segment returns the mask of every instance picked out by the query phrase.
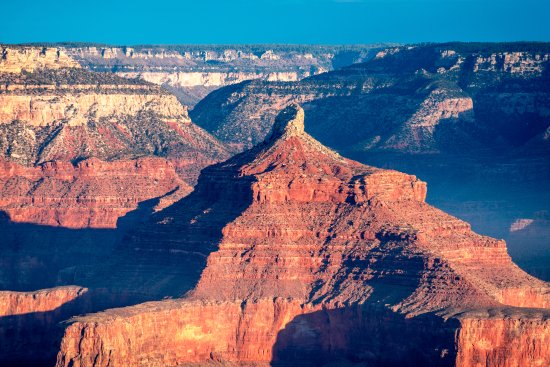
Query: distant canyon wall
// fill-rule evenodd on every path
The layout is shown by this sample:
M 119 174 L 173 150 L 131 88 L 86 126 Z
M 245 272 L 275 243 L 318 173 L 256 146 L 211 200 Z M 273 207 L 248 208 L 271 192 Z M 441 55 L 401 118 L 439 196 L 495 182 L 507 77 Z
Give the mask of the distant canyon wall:
M 186 107 L 179 102 L 175 96 L 159 86 L 142 80 L 132 80 L 109 73 L 96 73 L 84 69 L 60 47 L 24 46 L 0 46 L 0 173 L 0 208 L 11 221 L 33 224 L 74 228 L 115 228 L 119 218 L 136 209 L 141 201 L 158 198 L 164 206 L 190 192 L 200 170 L 206 166 L 229 157 L 225 147 L 214 138 L 191 122 Z
M 191 107 L 213 90 L 220 87 L 248 80 L 257 79 L 272 81 L 295 81 L 357 62 L 363 62 L 373 57 L 384 45 L 342 46 L 284 45 L 259 45 L 249 46 L 245 45 L 209 46 L 149 46 L 121 47 L 81 46 L 75 45 L 59 46 L 61 50 L 83 67 L 93 71 L 108 71 L 127 78 L 137 78 L 164 86 L 176 95 L 185 104 Z

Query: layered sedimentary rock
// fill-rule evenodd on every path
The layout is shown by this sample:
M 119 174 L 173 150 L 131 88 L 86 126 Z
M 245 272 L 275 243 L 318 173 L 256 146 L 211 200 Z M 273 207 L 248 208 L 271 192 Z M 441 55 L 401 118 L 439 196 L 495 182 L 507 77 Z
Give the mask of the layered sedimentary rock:
M 82 160 L 75 165 L 65 161 L 53 161 L 34 167 L 25 167 L 12 162 L 0 161 L 0 208 L 7 213 L 11 222 L 30 223 L 71 228 L 116 228 L 118 218 L 137 208 L 139 203 L 148 199 L 159 197 L 173 191 L 178 191 L 181 196 L 188 194 L 193 189 L 178 176 L 172 164 L 161 158 L 150 157 L 131 160 L 121 160 L 106 162 L 93 158 Z
M 550 313 L 538 310 L 527 310 L 520 312 L 515 309 L 492 310 L 472 312 L 461 317 L 461 327 L 458 337 L 459 349 L 457 359 L 457 366 L 474 366 L 493 365 L 509 367 L 516 366 L 544 366 L 550 362 L 549 332 L 550 320 Z
M 274 81 L 296 81 L 306 77 L 372 58 L 381 49 L 382 45 L 340 46 L 284 45 L 240 45 L 230 46 L 203 45 L 115 47 L 88 45 L 59 45 L 58 48 L 89 70 L 113 72 L 121 76 L 140 79 L 164 86 L 177 95 L 184 104 L 192 106 L 214 89 L 252 79 L 258 79 Z
M 20 47 L 0 46 L 2 56 L 0 59 L 0 69 L 4 72 L 19 73 L 22 71 L 32 72 L 36 69 L 45 68 L 54 69 L 58 68 L 75 67 L 81 67 L 74 59 L 70 57 L 61 49 L 52 47 Z
M 67 286 L 31 292 L 22 292 L 0 291 L 0 365 L 29 365 L 46 360 L 51 361 L 59 344 L 60 330 L 58 323 L 76 313 L 92 311 L 90 300 L 87 296 L 88 289 L 74 286 Z
M 486 43 L 474 44 L 450 43 L 401 47 L 385 50 L 369 61 L 294 82 L 272 82 L 256 81 L 225 87 L 211 93 L 190 112 L 193 121 L 236 149 L 246 149 L 263 140 L 273 124 L 277 110 L 293 102 L 300 102 L 306 111 L 306 130 L 326 145 L 363 163 L 395 169 L 416 175 L 430 182 L 432 188 L 428 201 L 469 222 L 481 233 L 510 240 L 512 256 L 534 275 L 550 274 L 550 263 L 541 266 L 541 256 L 550 257 L 550 242 L 542 237 L 534 240 L 525 230 L 509 236 L 508 230 L 511 223 L 519 217 L 550 208 L 550 126 L 550 90 L 549 67 L 550 49 L 547 43 Z
M 5 366 L 50 366 L 55 364 L 55 360 L 63 333 L 63 322 L 73 316 L 101 310 L 110 307 L 118 307 L 139 302 L 145 300 L 129 293 L 123 294 L 114 294 L 105 289 L 97 289 L 93 290 L 78 286 L 58 286 L 58 287 L 25 292 L 7 291 L 0 291 L 0 365 Z
M 275 115 L 273 111 L 292 102 L 302 103 L 308 112 L 308 131 L 322 142 L 334 148 L 348 151 L 388 151 L 412 153 L 441 152 L 456 152 L 466 148 L 494 148 L 515 149 L 543 136 L 549 125 L 548 104 L 550 100 L 548 86 L 548 65 L 550 54 L 547 44 L 469 44 L 451 43 L 397 48 L 381 52 L 369 61 L 291 83 L 250 82 L 224 88 L 211 94 L 197 105 L 192 114 L 193 120 L 225 142 L 248 148 L 263 140 L 273 123 Z
M 163 200 L 164 206 L 188 193 L 202 168 L 227 157 L 229 153 L 217 140 L 190 121 L 187 110 L 175 97 L 159 87 L 142 81 L 124 79 L 108 73 L 94 73 L 81 69 L 66 61 L 71 59 L 60 50 L 43 49 L 39 47 L 5 47 L 6 56 L 0 64 L 0 78 L 3 82 L 0 91 L 0 156 L 5 174 L 1 179 L 0 210 L 7 212 L 13 221 L 78 228 L 85 227 L 114 228 L 119 217 L 136 208 L 139 202 L 163 196 L 173 191 L 179 193 Z
M 130 257 L 151 256 L 183 260 L 179 276 L 181 287 L 185 282 L 188 290 L 184 298 L 113 310 L 74 319 L 65 331 L 56 366 L 117 366 L 249 363 L 280 365 L 321 365 L 334 362 L 380 365 L 431 365 L 486 366 L 545 365 L 550 361 L 546 340 L 550 326 L 550 286 L 520 270 L 509 258 L 504 241 L 478 235 L 471 230 L 469 225 L 425 203 L 426 184 L 412 175 L 369 167 L 339 156 L 304 132 L 304 111 L 294 104 L 279 114 L 267 141 L 225 162 L 203 169 L 194 193 L 154 216 L 128 238 L 123 247 Z

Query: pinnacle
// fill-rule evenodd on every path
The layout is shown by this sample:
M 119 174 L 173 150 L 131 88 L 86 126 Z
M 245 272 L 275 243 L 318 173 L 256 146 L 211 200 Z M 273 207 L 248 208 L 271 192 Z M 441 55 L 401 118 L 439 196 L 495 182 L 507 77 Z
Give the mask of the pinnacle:
M 298 135 L 304 133 L 304 111 L 297 103 L 293 103 L 281 111 L 276 118 L 275 123 L 272 129 L 269 140 L 274 140 L 279 138 L 285 135 Z

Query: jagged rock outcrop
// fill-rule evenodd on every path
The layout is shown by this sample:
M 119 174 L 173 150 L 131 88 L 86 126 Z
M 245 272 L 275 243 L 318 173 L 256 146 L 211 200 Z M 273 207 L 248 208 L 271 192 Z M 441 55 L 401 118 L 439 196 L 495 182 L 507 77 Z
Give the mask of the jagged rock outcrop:
M 263 140 L 273 125 L 277 110 L 293 102 L 301 103 L 306 111 L 306 131 L 324 144 L 363 163 L 394 169 L 417 175 L 431 183 L 429 202 L 469 222 L 481 233 L 509 240 L 512 256 L 525 269 L 538 277 L 550 274 L 550 263 L 540 260 L 550 256 L 550 242 L 523 235 L 528 232 L 519 232 L 511 237 L 508 232 L 509 225 L 518 217 L 548 209 L 550 194 L 550 143 L 549 135 L 550 75 L 549 68 L 550 48 L 548 43 L 446 43 L 389 48 L 369 61 L 294 82 L 285 83 L 254 81 L 222 88 L 212 92 L 189 113 L 195 122 L 235 149 L 245 150 Z
M 190 291 L 182 299 L 153 302 L 76 318 L 66 328 L 56 366 L 118 366 L 247 363 L 281 365 L 321 365 L 333 362 L 381 365 L 442 365 L 475 366 L 482 361 L 487 366 L 544 365 L 550 362 L 547 340 L 550 327 L 550 286 L 520 270 L 509 258 L 504 241 L 478 235 L 471 230 L 469 225 L 425 203 L 426 184 L 411 175 L 366 166 L 339 156 L 304 132 L 303 109 L 293 104 L 279 114 L 267 140 L 248 151 L 203 170 L 194 193 L 156 215 L 130 236 L 124 246 L 130 257 L 149 255 L 186 259 L 179 275 Z

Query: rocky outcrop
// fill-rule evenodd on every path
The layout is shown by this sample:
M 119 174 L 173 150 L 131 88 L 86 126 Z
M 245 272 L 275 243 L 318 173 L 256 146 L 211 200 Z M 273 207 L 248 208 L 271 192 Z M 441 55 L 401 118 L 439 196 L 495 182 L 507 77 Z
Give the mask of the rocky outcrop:
M 74 286 L 67 286 L 30 292 L 22 292 L 0 291 L 0 364 L 5 365 L 32 365 L 38 363 L 51 362 L 59 345 L 61 329 L 58 327 L 58 323 L 75 314 L 92 311 L 90 300 L 87 296 L 88 289 Z
M 508 233 L 509 226 L 515 219 L 537 211 L 548 210 L 550 179 L 549 111 L 550 99 L 548 59 L 550 51 L 547 43 L 472 44 L 451 43 L 390 48 L 371 60 L 294 82 L 245 82 L 214 91 L 196 105 L 190 113 L 192 120 L 235 149 L 244 150 L 262 141 L 269 132 L 274 122 L 276 111 L 293 102 L 299 102 L 306 111 L 306 131 L 324 144 L 365 164 L 381 166 L 417 175 L 431 183 L 429 202 L 469 222 L 481 233 L 509 240 L 512 256 L 525 269 L 548 280 L 550 244 L 544 237 L 521 236 L 529 232 Z
M 503 241 L 472 233 L 469 225 L 426 204 L 426 185 L 415 176 L 374 168 L 343 158 L 304 133 L 303 109 L 293 104 L 278 116 L 267 141 L 226 161 L 204 169 L 193 194 L 151 217 L 150 221 L 134 232 L 123 246 L 132 258 L 145 254 L 185 259 L 186 277 L 179 273 L 180 283 L 186 282 L 189 290 L 183 299 L 154 302 L 77 318 L 66 328 L 56 366 L 120 366 L 237 363 L 284 365 L 320 365 L 336 361 L 382 365 L 444 365 L 475 366 L 481 359 L 489 366 L 543 363 L 549 358 L 545 342 L 550 303 L 549 284 L 529 276 L 512 263 Z
M 16 315 L 22 315 L 35 312 L 46 312 L 55 310 L 67 303 L 73 301 L 87 292 L 86 288 L 70 286 L 41 290 L 34 292 L 22 292 L 0 291 L 0 317 Z
M 479 312 L 474 312 L 461 316 L 461 326 L 458 337 L 458 347 L 457 366 L 503 366 L 507 367 L 518 366 L 544 366 L 550 363 L 549 333 L 550 323 L 550 314 L 549 310 L 539 311 L 530 310 L 519 312 L 514 309 L 499 309 Z
M 0 46 L 1 55 L 0 62 L 0 72 L 20 73 L 22 71 L 26 71 L 31 72 L 37 69 L 44 68 L 48 68 L 53 69 L 69 67 L 81 67 L 74 59 L 70 57 L 61 49 L 52 47 L 29 47 L 19 46 L 15 47 L 9 46 Z
M 0 110 L 0 122 L 5 124 L 14 121 L 18 121 L 33 127 L 45 127 L 58 125 L 62 120 L 64 126 L 76 127 L 86 125 L 92 116 L 97 119 L 122 119 L 135 117 L 139 113 L 154 112 L 167 121 L 172 121 L 187 125 L 191 122 L 184 107 L 178 103 L 175 97 L 169 95 L 147 94 L 107 93 L 103 93 L 102 87 L 92 93 L 82 93 L 79 87 L 63 89 L 56 88 L 55 94 L 42 93 L 38 95 L 26 94 L 0 94 L 0 102 L 2 106 Z M 123 89 L 124 84 L 115 87 Z
M 106 162 L 93 158 L 84 160 L 75 165 L 62 161 L 48 162 L 36 167 L 24 167 L 12 162 L 0 161 L 0 209 L 7 213 L 12 222 L 29 223 L 70 228 L 116 228 L 118 218 L 137 208 L 140 202 L 163 196 L 168 192 L 177 191 L 183 196 L 192 191 L 191 187 L 179 178 L 173 165 L 163 159 L 151 157 L 132 160 L 119 160 L 112 162 Z
M 29 71 L 17 73 L 6 67 L 0 70 L 0 78 L 3 82 L 0 92 L 0 156 L 5 174 L 0 180 L 0 209 L 6 212 L 12 221 L 73 228 L 115 228 L 118 218 L 137 208 L 139 202 L 163 196 L 173 191 L 177 192 L 163 198 L 163 207 L 189 193 L 201 169 L 230 155 L 222 144 L 191 122 L 186 109 L 175 97 L 159 87 L 149 83 L 121 78 L 111 74 L 95 73 L 61 64 L 51 69 L 42 59 L 29 58 L 24 64 L 20 56 L 10 66 L 20 62 L 21 68 Z M 10 61 L 13 53 L 38 53 L 42 48 L 14 47 L 6 48 Z

